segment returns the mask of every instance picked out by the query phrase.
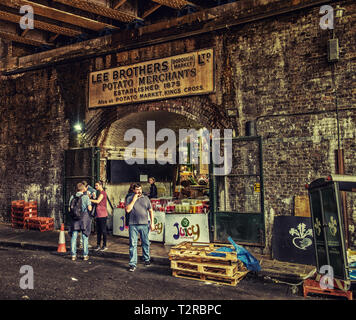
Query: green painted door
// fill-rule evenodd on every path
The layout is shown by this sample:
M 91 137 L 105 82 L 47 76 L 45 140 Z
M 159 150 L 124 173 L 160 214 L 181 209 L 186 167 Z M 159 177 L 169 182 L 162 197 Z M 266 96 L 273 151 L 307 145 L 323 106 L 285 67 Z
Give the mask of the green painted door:
M 76 184 L 82 181 L 86 180 L 90 185 L 94 187 L 95 182 L 99 180 L 100 176 L 100 149 L 96 147 L 92 147 L 88 148 L 80 148 L 70 149 L 65 151 L 65 172 L 63 192 L 64 192 L 63 197 L 64 201 L 63 212 L 63 220 L 66 225 L 67 219 L 68 206 L 69 200 L 71 195 L 75 194 L 76 190 Z
M 265 239 L 264 214 L 263 189 L 262 158 L 262 142 L 260 137 L 242 137 L 240 138 L 233 138 L 229 141 L 222 139 L 220 149 L 223 150 L 223 144 L 227 143 L 231 143 L 231 171 L 223 175 L 214 174 L 214 170 L 211 168 L 211 179 L 210 200 L 211 204 L 210 223 L 212 227 L 212 235 L 214 242 L 221 242 L 226 243 L 229 236 L 235 241 L 241 243 L 251 244 L 264 247 Z

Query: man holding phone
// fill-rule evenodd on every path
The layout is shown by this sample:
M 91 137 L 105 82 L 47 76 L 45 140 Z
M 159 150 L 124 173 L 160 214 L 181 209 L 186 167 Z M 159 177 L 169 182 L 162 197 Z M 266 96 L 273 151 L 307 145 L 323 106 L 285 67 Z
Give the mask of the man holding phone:
M 133 194 L 128 197 L 127 202 L 126 210 L 129 214 L 129 252 L 130 256 L 129 267 L 129 271 L 133 272 L 136 268 L 137 264 L 137 247 L 138 235 L 140 235 L 142 244 L 142 248 L 145 267 L 150 265 L 150 252 L 149 231 L 154 229 L 153 210 L 149 198 L 142 193 L 142 188 L 141 184 L 137 183 L 133 185 Z M 150 222 L 149 224 L 148 217 L 148 213 L 150 216 Z

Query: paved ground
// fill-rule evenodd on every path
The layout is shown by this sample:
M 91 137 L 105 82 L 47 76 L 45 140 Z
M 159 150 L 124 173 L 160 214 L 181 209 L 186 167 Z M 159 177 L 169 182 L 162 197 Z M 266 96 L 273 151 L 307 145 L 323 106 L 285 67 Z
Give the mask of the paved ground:
M 0 223 L 0 246 L 18 247 L 28 249 L 38 249 L 43 250 L 56 251 L 58 246 L 59 234 L 58 230 L 53 231 L 41 232 L 34 230 L 12 228 L 10 224 Z M 262 255 L 254 252 L 254 256 L 260 261 L 261 270 L 258 274 L 262 277 L 267 276 L 280 279 L 288 280 L 289 282 L 298 283 L 308 275 L 315 267 L 306 265 L 292 263 L 282 262 L 275 260 L 271 260 L 269 256 Z M 127 238 L 115 236 L 108 233 L 108 250 L 104 255 L 116 258 L 128 259 L 129 247 L 129 242 Z M 162 243 L 156 242 L 151 242 L 150 248 L 151 258 L 158 264 L 163 264 L 168 266 L 170 263 L 168 256 L 171 246 L 167 246 Z M 89 239 L 92 246 L 96 246 L 96 235 L 92 234 Z M 67 232 L 65 232 L 67 250 L 69 250 L 70 238 Z M 138 249 L 139 255 L 142 251 L 140 245 Z
M 1 276 L 0 299 L 61 300 L 99 300 L 197 300 L 257 300 L 261 299 L 284 300 L 304 300 L 300 294 L 292 294 L 289 286 L 285 285 L 265 282 L 253 277 L 246 277 L 236 286 L 231 286 L 208 284 L 203 282 L 172 277 L 170 266 L 160 265 L 152 265 L 148 268 L 139 263 L 138 269 L 132 273 L 127 271 L 127 261 L 104 257 L 90 257 L 89 261 L 78 260 L 74 262 L 70 260 L 69 255 L 60 256 L 54 252 L 50 252 L 15 248 L 0 247 L 0 264 Z M 33 289 L 21 289 L 20 283 L 26 286 L 31 285 L 27 278 L 30 274 L 27 269 L 20 274 L 20 270 L 23 265 L 31 266 L 33 270 Z M 309 297 L 305 300 L 321 299 L 314 297 Z

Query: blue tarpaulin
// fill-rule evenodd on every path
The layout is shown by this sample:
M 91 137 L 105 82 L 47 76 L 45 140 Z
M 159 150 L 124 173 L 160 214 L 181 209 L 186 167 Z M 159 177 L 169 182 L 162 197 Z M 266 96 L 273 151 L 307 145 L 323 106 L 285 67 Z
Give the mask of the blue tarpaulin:
M 235 250 L 231 248 L 227 247 L 222 247 L 213 252 L 208 254 L 208 255 L 224 257 L 226 256 L 226 254 L 222 252 L 232 252 L 236 251 L 238 259 L 243 262 L 243 263 L 246 267 L 248 270 L 257 272 L 261 270 L 260 264 L 259 263 L 257 259 L 249 252 L 244 248 L 243 247 L 238 245 L 233 241 L 231 237 L 228 237 L 228 241 L 234 246 Z

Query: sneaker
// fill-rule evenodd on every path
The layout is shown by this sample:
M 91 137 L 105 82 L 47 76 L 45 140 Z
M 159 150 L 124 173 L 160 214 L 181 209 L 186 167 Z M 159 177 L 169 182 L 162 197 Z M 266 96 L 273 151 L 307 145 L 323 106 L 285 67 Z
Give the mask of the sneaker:
M 77 260 L 76 259 L 76 256 L 72 256 L 71 259 L 73 261 Z
M 96 246 L 94 249 L 94 251 L 98 251 L 102 248 L 100 246 Z
M 89 256 L 84 256 L 83 259 L 85 261 L 89 260 Z
M 130 272 L 134 272 L 136 269 L 136 267 L 134 266 L 130 266 L 129 269 Z
M 150 261 L 145 261 L 144 264 L 144 266 L 148 267 L 148 265 L 149 267 L 151 263 L 150 262 Z
M 106 251 L 109 249 L 105 246 L 104 246 L 99 250 L 102 251 Z

